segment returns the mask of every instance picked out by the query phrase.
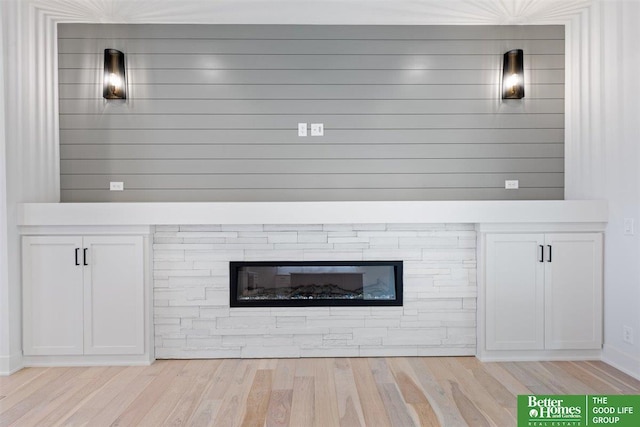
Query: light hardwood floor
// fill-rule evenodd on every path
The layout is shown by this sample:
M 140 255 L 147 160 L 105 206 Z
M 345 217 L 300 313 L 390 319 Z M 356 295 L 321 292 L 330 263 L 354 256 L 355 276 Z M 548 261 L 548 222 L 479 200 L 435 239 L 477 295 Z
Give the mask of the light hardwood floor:
M 472 357 L 398 357 L 394 358 L 368 358 L 179 360 L 159 361 L 148 367 L 36 368 L 28 368 L 8 377 L 0 377 L 0 426 L 55 426 L 60 425 L 117 426 L 292 426 L 296 427 L 367 426 L 516 426 L 516 395 L 521 394 L 640 394 L 640 382 L 601 362 L 546 362 L 482 363 Z

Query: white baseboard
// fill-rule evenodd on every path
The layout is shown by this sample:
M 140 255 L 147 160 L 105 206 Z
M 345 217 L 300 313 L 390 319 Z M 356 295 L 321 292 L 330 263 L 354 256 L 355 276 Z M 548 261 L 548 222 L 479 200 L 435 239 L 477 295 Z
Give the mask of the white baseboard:
M 0 356 L 0 376 L 7 376 L 12 374 L 18 371 L 24 367 L 22 358 L 22 354 L 16 353 L 8 356 Z
M 609 345 L 603 345 L 603 352 L 602 361 L 627 374 L 639 380 L 640 380 L 640 356 L 626 353 Z

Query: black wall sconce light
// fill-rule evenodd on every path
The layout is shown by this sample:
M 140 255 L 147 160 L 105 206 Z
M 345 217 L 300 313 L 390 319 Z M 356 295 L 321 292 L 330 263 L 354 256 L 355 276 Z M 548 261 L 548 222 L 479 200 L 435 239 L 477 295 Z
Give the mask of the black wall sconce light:
M 125 58 L 123 52 L 113 49 L 104 49 L 104 69 L 103 92 L 103 97 L 106 99 L 126 99 L 126 87 L 125 64 Z
M 504 53 L 502 83 L 502 99 L 520 99 L 525 96 L 524 85 L 524 81 L 523 50 L 519 49 L 515 49 Z

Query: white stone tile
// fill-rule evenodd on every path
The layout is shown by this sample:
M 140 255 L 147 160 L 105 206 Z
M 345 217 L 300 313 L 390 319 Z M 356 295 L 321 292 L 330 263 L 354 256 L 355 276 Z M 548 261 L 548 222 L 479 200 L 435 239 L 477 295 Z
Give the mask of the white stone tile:
M 175 232 L 179 231 L 179 226 L 175 225 L 156 225 L 155 228 L 155 232 L 163 233 L 166 232 Z
M 208 337 L 204 338 L 194 337 L 188 336 L 186 340 L 186 348 L 208 348 L 217 349 L 222 346 L 222 341 L 221 337 Z
M 244 256 L 242 258 L 238 257 L 236 261 L 244 260 L 245 261 L 302 261 L 304 255 L 301 250 L 284 250 L 279 248 L 279 249 L 270 251 L 262 250 L 248 250 L 244 252 Z
M 363 250 L 363 260 L 418 260 L 422 259 L 422 249 L 400 249 L 396 250 L 390 249 L 369 249 L 367 250 Z
M 399 237 L 369 237 L 369 247 L 376 249 L 395 249 L 399 248 Z
M 406 357 L 417 356 L 418 352 L 417 346 L 389 346 L 385 345 L 385 346 L 378 347 L 360 346 L 359 357 Z
M 179 226 L 179 231 L 186 232 L 214 232 L 221 231 L 221 226 L 219 225 L 183 225 Z
M 188 317 L 195 318 L 199 316 L 199 309 L 196 307 L 154 307 L 154 316 L 156 319 L 163 318 L 177 318 Z
M 176 237 L 181 237 L 185 239 L 185 242 L 188 242 L 188 239 L 192 239 L 211 238 L 219 239 L 238 238 L 238 231 L 192 231 L 186 232 L 180 231 L 182 232 L 177 233 Z
M 153 245 L 154 251 L 163 250 L 182 250 L 186 251 L 193 250 L 201 251 L 213 249 L 213 244 L 194 243 L 190 243 L 168 244 L 157 243 Z
M 325 250 L 334 250 L 334 245 L 330 243 L 322 243 L 319 242 L 315 243 L 278 243 L 274 244 L 274 250 L 293 251 L 299 251 L 312 249 Z
M 154 250 L 153 253 L 154 261 L 185 261 L 185 251 L 181 250 Z
M 468 310 L 475 310 L 477 307 L 477 299 L 475 298 L 463 298 L 463 309 Z
M 353 333 L 337 333 L 335 334 L 331 333 L 323 336 L 323 341 L 330 340 L 350 340 L 354 337 Z
M 328 240 L 328 236 L 326 232 L 316 232 L 310 231 L 312 232 L 298 232 L 298 238 L 297 243 L 327 243 Z
M 264 225 L 264 230 L 267 231 L 322 231 L 324 227 L 320 224 L 272 224 L 270 225 Z
M 184 240 L 182 238 L 172 237 L 154 237 L 153 239 L 153 243 L 156 244 L 174 244 L 183 243 Z
M 264 225 L 258 224 L 245 224 L 243 225 L 222 225 L 221 228 L 222 231 L 232 231 L 243 232 L 260 231 L 264 231 L 265 229 Z
M 157 335 L 161 336 L 167 334 L 179 334 L 181 331 L 181 325 L 177 324 L 157 324 L 159 325 L 155 325 L 154 332 Z
M 221 306 L 213 306 L 209 307 L 201 307 L 199 311 L 199 319 L 214 319 L 220 317 L 229 317 L 229 311 L 230 311 L 229 307 Z
M 186 345 L 186 338 L 163 338 L 163 348 L 184 348 Z
M 167 325 L 171 324 L 176 325 L 180 325 L 182 319 L 178 318 L 155 318 L 154 320 L 154 324 L 157 325 Z
M 302 316 L 276 316 L 276 328 L 298 327 L 306 325 L 306 317 Z
M 308 261 L 330 261 L 334 260 L 357 261 L 363 259 L 362 250 L 346 251 L 327 251 L 307 250 L 303 250 L 303 260 Z
M 237 317 L 221 318 L 217 318 L 217 327 L 220 329 L 249 329 L 260 328 L 264 329 L 268 327 L 276 328 L 276 319 L 273 317 L 266 317 L 268 316 L 261 317 L 257 316 L 245 317 L 235 316 Z
M 408 248 L 458 248 L 458 238 L 454 236 L 452 237 L 413 237 L 399 238 L 399 249 Z
M 459 238 L 458 243 L 458 247 L 463 248 L 476 248 L 476 239 L 474 238 Z
M 202 261 L 236 261 L 243 260 L 244 256 L 244 250 L 240 249 L 234 249 L 228 248 L 224 250 L 202 251 L 187 251 L 185 254 L 185 260 Z
M 307 326 L 312 327 L 349 327 L 360 328 L 364 327 L 365 318 L 361 318 L 339 317 L 336 316 L 329 319 L 307 318 Z
M 447 261 L 456 260 L 460 261 L 469 260 L 475 260 L 476 252 L 472 249 L 454 248 L 456 249 L 442 248 L 429 248 L 425 249 L 422 249 L 422 259 L 426 261 Z
M 297 358 L 301 356 L 301 351 L 299 347 L 295 346 L 283 347 L 285 346 L 275 347 L 249 346 L 242 347 L 241 356 L 243 358 Z
M 369 318 L 365 319 L 365 327 L 369 328 L 386 327 L 391 328 L 395 328 L 400 327 L 400 320 L 399 316 L 394 318 Z

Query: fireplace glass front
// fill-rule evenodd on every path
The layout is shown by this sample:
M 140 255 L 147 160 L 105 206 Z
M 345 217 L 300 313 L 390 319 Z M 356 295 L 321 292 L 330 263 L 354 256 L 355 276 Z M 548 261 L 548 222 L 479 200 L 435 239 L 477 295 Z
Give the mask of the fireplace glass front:
M 402 261 L 324 261 L 308 262 L 292 261 L 290 262 L 230 262 L 230 307 L 335 306 L 402 306 Z

